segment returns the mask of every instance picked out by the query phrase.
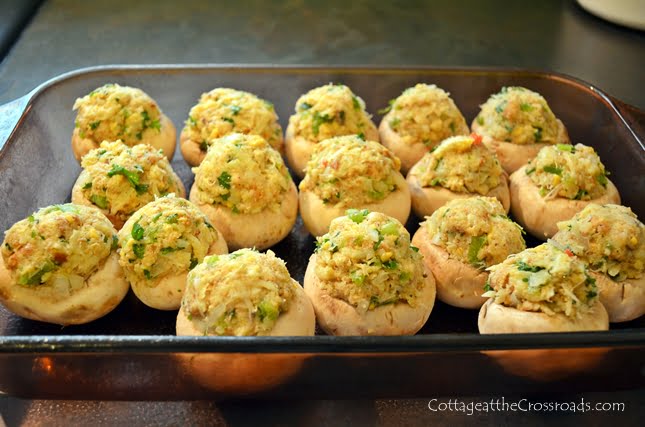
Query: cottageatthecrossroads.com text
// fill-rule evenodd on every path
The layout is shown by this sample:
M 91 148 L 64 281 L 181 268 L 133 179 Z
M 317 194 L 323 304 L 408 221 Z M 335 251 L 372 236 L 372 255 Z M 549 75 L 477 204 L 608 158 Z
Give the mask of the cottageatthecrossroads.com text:
M 625 412 L 625 403 L 617 402 L 592 402 L 582 398 L 576 402 L 572 401 L 568 402 L 548 401 L 532 401 L 525 398 L 517 400 L 511 400 L 507 401 L 504 397 L 499 398 L 493 398 L 488 401 L 477 401 L 477 402 L 455 399 L 444 400 L 433 398 L 428 403 L 428 410 L 435 412 L 458 412 L 472 415 L 476 413 L 497 412 L 568 412 L 572 413 L 597 412 Z

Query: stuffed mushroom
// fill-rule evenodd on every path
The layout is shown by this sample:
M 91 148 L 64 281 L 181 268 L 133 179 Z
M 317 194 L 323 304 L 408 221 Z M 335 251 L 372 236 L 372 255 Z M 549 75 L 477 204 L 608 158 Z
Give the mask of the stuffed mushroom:
M 334 335 L 404 335 L 417 333 L 426 322 L 434 305 L 435 295 L 435 283 L 432 273 L 425 268 L 422 257 L 417 248 L 410 245 L 410 236 L 399 221 L 382 213 L 351 209 L 346 215 L 333 220 L 329 232 L 317 239 L 317 249 L 311 257 L 305 274 L 304 289 L 311 299 L 319 324 L 326 333 Z
M 645 226 L 629 208 L 611 204 L 605 205 L 589 204 L 570 220 L 558 223 L 558 231 L 553 238 L 554 241 L 569 249 L 587 264 L 591 274 L 596 280 L 600 295 L 600 300 L 608 312 L 610 322 L 622 322 L 635 319 L 645 314 Z
M 544 147 L 535 158 L 512 174 L 510 178 L 511 204 L 511 212 L 514 217 L 529 233 L 542 240 L 553 236 L 557 231 L 557 223 L 568 219 L 591 203 L 606 204 L 620 204 L 620 197 L 617 189 L 607 177 L 608 173 L 593 148 L 580 144 L 574 145 L 559 145 Z
M 177 335 L 256 336 L 300 336 L 315 335 L 315 316 L 311 303 L 300 285 L 291 278 L 284 262 L 270 250 L 265 254 L 249 249 L 242 249 L 227 255 L 209 255 L 189 273 L 185 291 L 177 318 L 176 329 Z
M 390 106 L 383 110 L 388 113 L 382 118 L 379 127 L 380 140 L 386 147 L 390 148 L 401 161 L 401 168 L 404 174 L 429 151 L 435 147 L 446 138 L 457 135 L 466 135 L 470 133 L 468 126 L 463 116 L 448 93 L 435 85 L 419 84 L 405 90 L 399 97 L 390 101 Z
M 164 155 L 169 159 L 173 158 L 176 142 L 176 130 L 172 122 L 161 110 L 156 102 L 148 95 L 140 89 L 116 84 L 107 84 L 94 90 L 87 95 L 75 101 L 73 109 L 78 111 L 72 136 L 72 148 L 76 159 L 80 162 L 83 156 L 91 150 L 99 147 L 100 143 L 106 140 L 111 141 L 119 139 L 129 146 L 140 144 L 148 144 L 163 151 Z
M 439 208 L 451 200 L 476 196 L 488 196 L 497 198 L 502 204 L 507 213 L 510 206 L 510 197 L 507 174 L 502 168 L 495 155 L 484 146 L 480 136 L 474 133 L 469 136 L 457 136 L 446 139 L 432 151 L 428 153 L 410 170 L 406 179 L 410 189 L 412 200 L 412 208 L 417 216 L 422 217 L 430 215 Z
M 536 155 L 541 148 L 555 144 L 569 144 L 569 136 L 562 122 L 554 115 L 547 102 L 541 95 L 523 87 L 505 87 L 498 93 L 493 95 L 481 106 L 481 110 L 474 120 L 471 126 L 473 131 L 483 136 L 483 141 L 491 150 L 495 152 L 503 167 L 509 174 L 515 171 Z
M 455 199 L 437 210 L 422 224 L 412 239 L 412 244 L 420 249 L 428 270 L 432 271 L 436 281 L 437 299 L 454 306 L 464 308 L 479 308 L 487 299 L 481 296 L 489 274 L 485 269 L 501 262 L 511 254 L 517 253 L 525 249 L 525 243 L 522 236 L 523 230 L 507 216 L 501 204 L 497 199 L 488 197 L 472 197 L 463 199 Z
M 300 184 L 300 211 L 306 228 L 315 236 L 319 236 L 327 232 L 332 219 L 343 215 L 348 208 L 363 208 L 388 214 L 402 223 L 407 221 L 410 211 L 410 194 L 407 184 L 399 171 L 400 161 L 392 152 L 377 142 L 363 140 L 357 136 L 343 136 L 329 139 L 321 142 L 315 147 L 311 160 L 307 164 L 305 177 Z
M 139 209 L 125 224 L 119 232 L 119 262 L 136 296 L 145 304 L 153 308 L 165 310 L 175 310 L 179 308 L 184 290 L 188 272 L 200 262 L 207 255 L 228 253 L 227 245 L 222 236 L 203 213 L 188 201 L 171 195 L 156 200 Z
M 5 234 L 0 260 L 0 301 L 12 312 L 25 318 L 63 325 L 86 323 L 106 315 L 120 303 L 130 287 L 119 265 L 117 252 L 118 238 L 113 225 L 99 210 L 81 205 L 63 204 L 43 208 L 13 225 Z
M 283 149 L 283 134 L 273 104 L 247 92 L 226 88 L 216 88 L 202 95 L 196 105 L 191 108 L 188 119 L 180 135 L 180 148 L 183 156 L 187 163 L 193 166 L 199 165 L 205 157 L 209 146 L 217 139 L 231 133 L 253 134 L 263 137 L 273 148 L 282 153 Z
M 336 136 L 353 135 L 361 135 L 368 140 L 379 141 L 378 130 L 365 110 L 365 102 L 357 96 L 344 84 L 330 84 L 313 89 L 300 97 L 296 103 L 295 112 L 290 118 L 285 137 L 285 150 L 289 165 L 295 174 L 302 178 L 304 174 L 305 167 L 310 159 L 314 148 L 319 142 Z
M 510 256 L 501 263 L 489 268 L 490 274 L 484 296 L 490 298 L 480 309 L 478 323 L 479 330 L 481 334 L 500 333 L 563 332 L 601 330 L 608 330 L 608 314 L 599 300 L 596 281 L 589 273 L 584 263 L 568 250 L 562 250 L 549 242 Z
M 83 169 L 72 188 L 72 202 L 98 208 L 107 216 L 117 229 L 121 228 L 127 219 L 136 211 L 157 197 L 172 193 L 185 198 L 185 190 L 183 184 L 170 165 L 168 160 L 161 151 L 147 144 L 139 144 L 132 147 L 128 146 L 121 141 L 110 142 L 104 141 L 100 147 L 89 152 L 83 159 L 81 165 Z
M 233 133 L 216 140 L 199 167 L 193 168 L 195 175 L 195 181 L 190 193 L 190 200 L 200 208 L 223 235 L 229 247 L 234 250 L 245 247 L 254 247 L 258 249 L 265 249 L 280 241 L 288 234 L 295 224 L 298 208 L 298 197 L 295 185 L 279 153 L 275 150 L 260 136 Z

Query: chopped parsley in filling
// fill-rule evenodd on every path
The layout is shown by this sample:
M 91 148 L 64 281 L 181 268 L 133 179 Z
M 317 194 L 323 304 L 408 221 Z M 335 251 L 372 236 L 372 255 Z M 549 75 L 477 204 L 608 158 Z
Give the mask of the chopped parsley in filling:
M 428 153 L 410 170 L 410 174 L 416 176 L 423 187 L 432 187 L 439 186 L 458 193 L 471 193 L 486 195 L 501 184 L 504 172 L 497 158 L 481 141 L 481 136 L 474 134 L 470 136 L 457 136 L 446 139 L 432 151 Z
M 189 273 L 184 297 L 181 309 L 194 326 L 205 335 L 223 335 L 244 336 L 269 335 L 280 315 L 288 311 L 293 300 L 298 284 L 291 278 L 284 262 L 270 250 L 265 254 L 249 249 L 241 249 L 227 255 L 209 255 Z
M 415 307 L 417 303 L 417 297 L 423 288 L 425 276 L 421 254 L 410 243 L 410 236 L 403 226 L 396 220 L 381 213 L 350 209 L 345 216 L 334 219 L 327 234 L 317 238 L 316 261 L 315 273 L 319 280 L 321 288 L 332 297 L 342 299 L 363 312 L 388 304 L 402 303 Z
M 475 119 L 473 126 L 473 130 L 480 134 L 498 141 L 508 142 L 521 145 L 526 144 L 543 143 L 554 144 L 562 142 L 560 132 L 560 126 L 554 114 L 544 98 L 539 94 L 523 87 L 504 87 L 500 92 L 491 96 L 481 107 L 481 111 Z
M 111 142 L 105 141 L 98 148 L 91 151 L 83 158 L 81 165 L 89 175 L 88 180 L 82 185 L 81 190 L 84 197 L 98 207 L 125 221 L 134 212 L 157 197 L 172 193 L 180 193 L 182 188 L 167 159 L 162 152 L 146 144 L 141 144 L 131 147 L 124 144 L 120 141 Z
M 6 232 L 1 251 L 4 263 L 18 285 L 29 286 L 51 285 L 61 292 L 70 293 L 84 286 L 84 281 L 99 268 L 116 247 L 117 238 L 116 231 L 107 218 L 94 208 L 71 204 L 61 204 L 43 208 L 15 224 Z
M 344 136 L 323 141 L 317 145 L 307 166 L 305 178 L 300 182 L 300 191 L 312 191 L 326 204 L 350 207 L 374 203 L 384 199 L 391 193 L 396 190 L 395 178 L 400 168 L 400 161 L 392 152 L 380 144 L 372 141 L 366 141 L 356 136 Z
M 488 284 L 489 289 L 483 295 L 492 298 L 495 303 L 525 311 L 542 312 L 549 315 L 562 314 L 568 317 L 575 318 L 587 312 L 597 303 L 598 291 L 595 281 L 589 274 L 584 263 L 568 250 L 564 251 L 549 242 L 510 256 L 503 262 L 489 268 L 490 274 Z
M 606 205 L 589 204 L 571 219 L 558 223 L 559 232 L 552 239 L 568 248 L 585 262 L 590 270 L 600 273 L 605 274 L 614 281 L 619 282 L 630 279 L 641 279 L 645 272 L 645 226 L 628 207 L 610 204 Z
M 405 90 L 399 97 L 390 101 L 389 106 L 378 113 L 387 113 L 383 120 L 387 120 L 389 125 L 401 138 L 403 142 L 410 145 L 421 143 L 430 148 L 434 147 L 446 138 L 457 135 L 466 135 L 470 132 L 463 116 L 448 93 L 434 85 L 420 84 Z
M 291 186 L 291 177 L 279 153 L 273 149 L 262 137 L 255 135 L 246 135 L 234 133 L 221 138 L 216 141 L 218 149 L 209 151 L 199 167 L 193 169 L 195 175 L 195 184 L 199 191 L 197 196 L 202 203 L 224 205 L 235 213 L 251 214 L 260 212 L 266 209 L 278 211 L 285 194 Z
M 607 177 L 608 173 L 593 148 L 580 144 L 574 145 L 559 144 L 542 148 L 535 158 L 529 161 L 526 167 L 525 172 L 539 189 L 540 195 L 547 199 L 558 197 L 576 200 L 591 200 L 606 195 L 608 181 Z
M 161 119 L 162 113 L 156 102 L 140 89 L 114 84 L 107 84 L 76 100 L 73 108 L 78 111 L 75 124 L 81 137 L 90 139 L 97 143 L 107 140 L 112 141 L 119 139 L 129 146 L 133 146 L 142 142 L 145 137 L 157 135 L 161 132 Z
M 231 133 L 237 133 L 258 135 L 265 139 L 274 149 L 280 150 L 283 142 L 282 129 L 278 121 L 278 117 L 272 104 L 250 93 L 227 88 L 217 88 L 201 95 L 198 103 L 192 107 L 183 132 L 190 136 L 190 140 L 199 144 L 201 151 L 206 152 L 208 148 L 215 140 Z
M 347 86 L 339 84 L 330 84 L 310 90 L 296 101 L 295 114 L 291 116 L 290 123 L 296 135 L 313 142 L 319 142 L 336 136 L 364 134 L 369 129 L 375 131 L 375 127 L 371 120 L 371 116 L 365 111 L 365 104 L 363 100 L 354 94 Z
M 451 201 L 434 212 L 422 225 L 430 237 L 432 243 L 444 249 L 450 256 L 475 267 L 481 269 L 497 264 L 505 260 L 508 255 L 519 252 L 525 249 L 525 245 L 522 228 L 507 216 L 503 207 L 497 199 L 489 197 L 471 197 Z
M 138 211 L 119 232 L 120 242 L 120 263 L 130 283 L 139 283 L 149 286 L 155 286 L 161 278 L 187 272 L 207 255 L 211 246 L 218 240 L 218 234 L 205 215 L 191 203 L 184 199 L 168 196 L 156 200 L 148 204 Z

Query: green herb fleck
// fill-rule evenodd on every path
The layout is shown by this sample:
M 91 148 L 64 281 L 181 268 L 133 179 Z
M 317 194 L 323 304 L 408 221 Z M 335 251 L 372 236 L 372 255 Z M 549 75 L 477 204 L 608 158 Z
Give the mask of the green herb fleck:
M 360 139 L 364 141 L 366 140 L 364 133 L 360 132 L 362 133 L 358 133 L 357 136 Z
M 484 118 L 482 116 L 478 116 L 476 119 L 476 122 L 481 126 L 485 125 L 484 124 Z
M 139 241 L 143 239 L 145 230 L 144 229 L 138 222 L 135 222 L 131 231 L 131 235 L 134 240 Z
M 392 270 L 396 269 L 398 267 L 398 263 L 396 260 L 392 259 L 390 259 L 382 264 L 385 269 Z
M 329 123 L 333 122 L 333 117 L 331 117 L 326 114 L 321 115 L 317 110 L 314 114 L 312 128 L 314 135 L 318 135 L 320 126 L 325 123 Z
M 271 303 L 267 301 L 263 300 L 257 307 L 257 312 L 260 319 L 262 321 L 266 320 L 273 321 L 277 319 L 279 315 L 279 311 L 278 307 Z
M 533 106 L 527 103 L 521 103 L 520 106 L 521 111 L 525 112 L 529 112 L 533 110 Z
M 525 171 L 526 175 L 529 175 L 535 172 L 536 168 L 534 167 L 529 167 L 531 168 L 526 168 Z
M 108 206 L 108 201 L 106 197 L 98 195 L 92 194 L 89 199 L 95 205 L 102 209 L 106 209 Z
M 586 196 L 589 194 L 587 190 L 581 189 L 579 189 L 574 198 L 576 200 L 581 200 Z
M 120 165 L 114 164 L 111 169 L 107 174 L 108 177 L 112 177 L 116 175 L 121 175 L 125 177 L 138 194 L 144 194 L 148 189 L 148 185 L 140 184 L 140 171 L 132 172 L 134 171 L 129 171 Z
M 355 95 L 352 95 L 352 99 L 353 107 L 355 110 L 359 110 L 361 109 L 361 105 L 358 99 Z
M 178 214 L 174 213 L 170 215 L 165 219 L 165 221 L 166 223 L 171 224 L 176 224 L 178 221 Z
M 346 211 L 346 215 L 354 222 L 358 224 L 359 224 L 364 221 L 369 214 L 369 210 L 365 209 L 360 210 L 356 209 L 349 209 Z
M 144 257 L 145 249 L 145 244 L 141 243 L 139 244 L 134 244 L 133 247 L 133 252 L 135 255 L 137 259 L 141 259 Z
M 543 167 L 543 171 L 548 173 L 555 174 L 559 176 L 562 176 L 562 172 L 563 172 L 562 168 L 560 168 L 553 164 L 549 165 L 547 165 Z
M 573 145 L 569 144 L 556 144 L 556 146 L 558 150 L 568 152 L 573 153 L 575 152 L 575 148 Z
M 604 187 L 606 187 L 608 183 L 608 180 L 605 174 L 603 172 L 602 174 L 596 175 L 596 181 Z
M 396 222 L 392 221 L 389 221 L 381 227 L 380 232 L 385 235 L 398 235 L 399 233 L 399 228 Z
M 82 188 L 82 189 L 86 190 L 84 189 L 91 189 L 92 187 L 92 182 L 90 181 L 86 183 L 85 183 Z
M 484 290 L 485 292 L 492 291 L 493 291 L 493 289 L 488 281 L 485 283 Z
M 354 284 L 361 285 L 364 283 L 365 279 L 365 275 L 364 275 L 358 270 L 357 270 L 350 273 L 350 278 Z
M 42 278 L 46 273 L 56 270 L 57 266 L 52 260 L 48 260 L 39 270 L 30 276 L 24 275 L 17 280 L 20 285 L 38 285 L 42 283 Z
M 538 142 L 542 140 L 542 128 L 540 127 L 534 127 L 534 136 L 535 142 Z
M 396 130 L 396 129 L 400 123 L 400 119 L 399 118 L 395 118 L 391 120 L 390 119 L 389 124 L 392 129 Z
M 393 107 L 393 105 L 396 101 L 396 99 L 390 99 L 388 102 L 389 105 L 386 107 L 378 110 L 377 112 L 379 115 L 383 115 L 389 112 Z
M 117 235 L 112 235 L 112 239 L 111 248 L 113 250 L 117 249 L 119 241 Z
M 298 110 L 304 111 L 308 110 L 313 107 L 312 106 L 312 105 L 306 102 L 304 102 L 300 104 L 298 108 L 300 109 Z
M 468 251 L 468 260 L 470 264 L 478 268 L 482 268 L 485 267 L 485 263 L 481 260 L 480 260 L 478 255 L 480 251 L 485 244 L 487 240 L 487 235 L 482 235 L 480 236 L 472 237 L 471 240 Z
M 523 261 L 520 260 L 515 263 L 519 271 L 525 271 L 534 273 L 545 269 L 544 267 L 538 266 L 533 266 L 528 264 Z
M 158 213 L 156 214 L 151 218 L 151 222 L 156 222 L 162 215 L 162 213 Z
M 143 272 L 146 279 L 148 280 L 152 279 L 152 276 L 149 270 L 145 269 L 144 268 Z
M 238 115 L 241 110 L 242 110 L 242 107 L 235 105 L 231 105 L 230 108 L 234 116 Z
M 100 119 L 99 121 L 97 121 L 90 123 L 90 129 L 92 130 L 96 130 L 100 124 L 101 123 Z
M 222 172 L 218 178 L 218 182 L 220 186 L 226 189 L 230 189 L 231 187 L 231 176 L 228 172 L 224 171 L 225 172 Z

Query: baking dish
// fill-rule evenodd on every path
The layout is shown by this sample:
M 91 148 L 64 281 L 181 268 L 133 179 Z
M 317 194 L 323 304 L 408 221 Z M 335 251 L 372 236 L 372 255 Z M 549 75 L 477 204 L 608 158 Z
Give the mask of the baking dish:
M 21 319 L 0 308 L 0 390 L 13 395 L 34 398 L 113 399 L 144 400 L 217 398 L 237 396 L 273 398 L 399 397 L 554 391 L 583 391 L 640 388 L 645 386 L 645 318 L 615 326 L 609 332 L 481 336 L 476 333 L 476 311 L 461 310 L 438 303 L 427 325 L 414 337 L 301 337 L 295 338 L 173 337 L 175 312 L 159 312 L 146 307 L 130 294 L 114 312 L 90 324 L 65 328 Z M 74 123 L 73 102 L 78 97 L 109 81 L 141 88 L 153 97 L 178 127 L 202 92 L 221 86 L 247 90 L 273 102 L 284 128 L 297 98 L 309 89 L 332 81 L 346 84 L 365 100 L 372 114 L 407 87 L 419 82 L 434 83 L 450 92 L 469 123 L 478 111 L 478 105 L 503 86 L 523 85 L 543 94 L 558 117 L 565 123 L 573 141 L 595 146 L 624 200 L 642 220 L 645 215 L 645 151 L 642 129 L 645 113 L 616 101 L 598 89 L 576 79 L 558 74 L 512 69 L 383 68 L 219 65 L 147 65 L 143 66 L 106 66 L 75 71 L 48 81 L 24 97 L 0 107 L 0 229 L 4 230 L 39 207 L 68 200 L 71 188 L 80 170 L 69 146 Z M 272 249 L 286 261 L 292 276 L 301 282 L 314 242 L 299 221 L 288 237 Z M 193 175 L 178 151 L 172 165 L 188 188 L 192 185 Z M 406 226 L 413 233 L 419 221 L 413 217 Z

